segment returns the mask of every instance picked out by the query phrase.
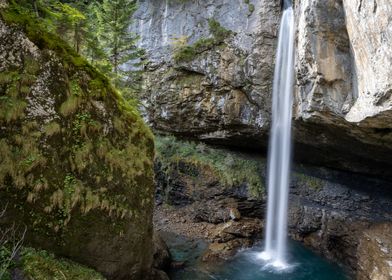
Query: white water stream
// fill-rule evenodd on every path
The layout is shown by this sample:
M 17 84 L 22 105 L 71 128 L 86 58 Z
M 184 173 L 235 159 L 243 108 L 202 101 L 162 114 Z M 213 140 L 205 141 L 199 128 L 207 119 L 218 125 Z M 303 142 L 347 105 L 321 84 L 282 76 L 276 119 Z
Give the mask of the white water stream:
M 291 0 L 284 0 L 284 9 L 280 26 L 273 85 L 272 116 L 272 123 L 269 146 L 268 165 L 268 200 L 265 239 L 265 248 L 260 257 L 278 268 L 284 268 L 288 265 L 286 260 L 287 244 L 287 223 L 288 201 L 291 154 L 291 133 L 292 101 L 294 77 L 294 18 Z

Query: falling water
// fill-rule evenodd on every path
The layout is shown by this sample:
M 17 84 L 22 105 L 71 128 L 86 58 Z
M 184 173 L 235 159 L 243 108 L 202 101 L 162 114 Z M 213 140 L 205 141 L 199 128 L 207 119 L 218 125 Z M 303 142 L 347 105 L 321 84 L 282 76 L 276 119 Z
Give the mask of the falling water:
M 268 167 L 268 204 L 266 226 L 266 243 L 264 252 L 260 254 L 262 258 L 269 261 L 275 266 L 281 268 L 286 266 L 287 221 L 289 177 L 290 168 L 291 132 L 292 103 L 294 60 L 294 21 L 293 10 L 291 0 L 284 0 L 283 13 L 280 26 L 278 46 L 277 51 L 273 85 L 272 118 Z
M 167 45 L 168 41 L 168 0 L 166 0 L 165 3 L 165 8 L 163 17 L 162 32 L 162 44 L 163 46 Z

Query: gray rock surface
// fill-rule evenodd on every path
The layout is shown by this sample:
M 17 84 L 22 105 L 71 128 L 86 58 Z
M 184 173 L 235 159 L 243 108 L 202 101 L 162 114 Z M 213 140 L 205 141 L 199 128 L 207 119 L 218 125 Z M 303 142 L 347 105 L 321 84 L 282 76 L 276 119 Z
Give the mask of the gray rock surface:
M 159 1 L 146 0 L 141 2 L 131 29 L 141 36 L 140 45 L 148 51 L 150 63 L 147 68 L 143 96 L 143 111 L 145 117 L 155 129 L 216 143 L 247 148 L 266 148 L 269 128 L 273 71 L 277 32 L 280 17 L 281 1 L 223 1 L 181 1 L 177 0 Z M 392 151 L 391 98 L 391 64 L 392 12 L 388 1 L 297 0 L 295 4 L 297 32 L 296 88 L 294 109 L 295 155 L 296 159 L 337 168 L 381 176 L 390 177 Z M 185 61 L 176 61 L 171 58 L 180 37 L 191 44 L 202 38 L 212 38 L 207 21 L 212 18 L 233 32 L 224 42 L 194 55 L 192 59 Z

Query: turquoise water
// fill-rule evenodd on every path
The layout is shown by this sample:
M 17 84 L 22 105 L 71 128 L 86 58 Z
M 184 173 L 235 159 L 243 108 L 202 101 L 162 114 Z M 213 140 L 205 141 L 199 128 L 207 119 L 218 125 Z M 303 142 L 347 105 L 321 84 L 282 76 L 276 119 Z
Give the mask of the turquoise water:
M 345 280 L 349 279 L 342 268 L 313 253 L 298 242 L 290 241 L 288 245 L 289 253 L 288 259 L 290 267 L 283 271 L 278 271 L 267 265 L 257 258 L 257 254 L 262 251 L 261 245 L 240 252 L 230 260 L 219 264 L 205 264 L 200 261 L 199 257 L 206 245 L 199 241 L 191 241 L 177 236 L 168 242 L 175 261 L 186 261 L 185 267 L 181 269 L 171 271 L 170 276 L 172 280 L 272 280 Z

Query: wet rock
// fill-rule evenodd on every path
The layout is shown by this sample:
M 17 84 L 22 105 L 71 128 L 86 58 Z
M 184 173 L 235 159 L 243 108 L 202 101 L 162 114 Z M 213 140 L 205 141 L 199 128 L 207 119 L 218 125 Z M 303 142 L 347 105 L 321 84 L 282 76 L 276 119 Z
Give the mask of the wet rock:
M 152 272 L 151 278 L 149 279 L 154 280 L 170 280 L 169 276 L 164 271 L 156 269 L 153 269 Z
M 241 215 L 238 209 L 236 208 L 230 208 L 229 211 L 229 215 L 232 220 L 237 221 L 241 218 Z
M 173 261 L 172 263 L 171 261 L 170 267 L 173 269 L 181 269 L 185 267 L 185 262 L 181 261 Z
M 208 237 L 214 242 L 209 245 L 206 253 L 204 254 L 202 259 L 204 262 L 213 261 L 217 261 L 227 259 L 235 254 L 239 249 L 249 247 L 253 245 L 254 241 L 257 237 L 259 238 L 262 231 L 262 221 L 255 219 L 245 219 L 245 218 L 238 221 L 230 221 L 226 223 L 218 225 L 214 230 Z
M 364 231 L 360 239 L 357 252 L 358 262 L 358 280 L 387 280 L 392 279 L 392 223 L 384 223 L 375 225 Z
M 224 260 L 226 260 L 233 256 L 239 249 L 243 248 L 247 248 L 253 245 L 253 244 L 252 240 L 244 238 L 240 238 L 242 239 L 234 239 L 227 242 L 221 243 L 219 243 L 215 242 L 210 244 L 207 250 L 203 256 L 202 259 L 203 262 L 218 262 Z
M 153 266 L 158 269 L 166 271 L 170 267 L 171 259 L 171 255 L 169 249 L 166 244 L 165 242 L 159 234 L 158 232 L 154 231 L 153 238 L 154 247 L 153 254 L 154 261 Z

